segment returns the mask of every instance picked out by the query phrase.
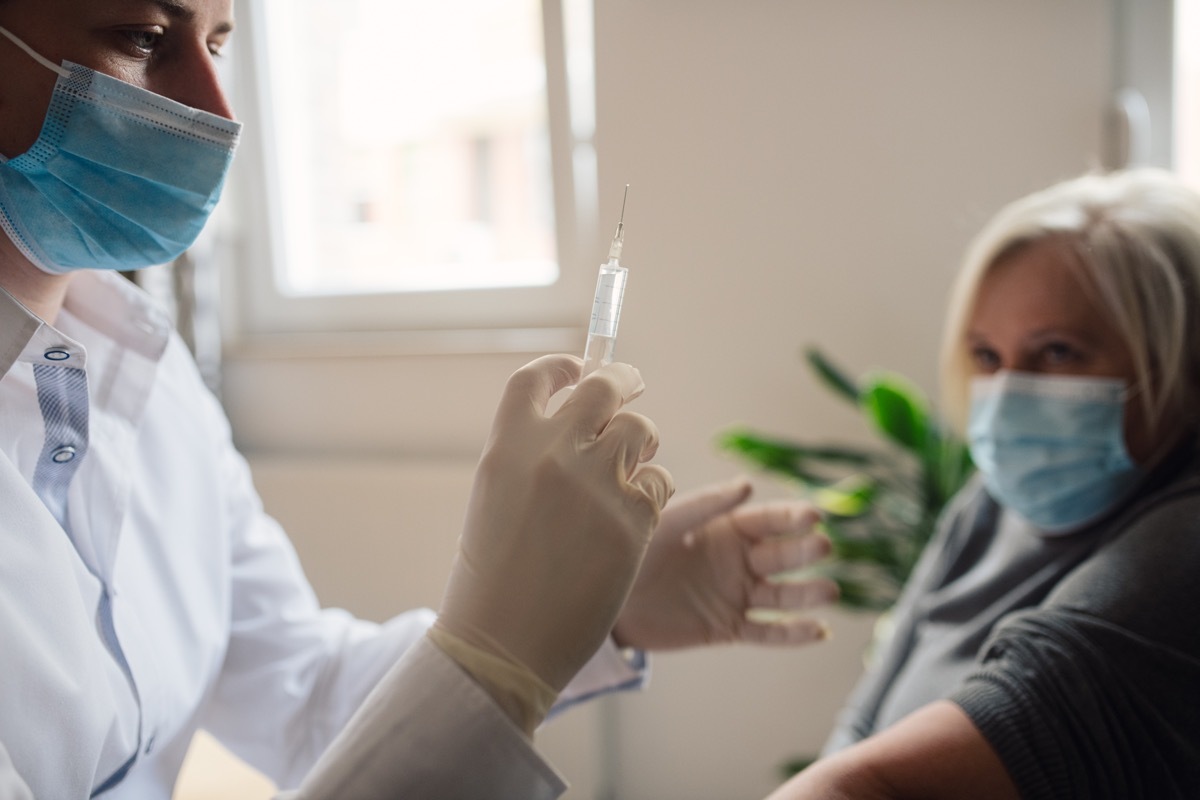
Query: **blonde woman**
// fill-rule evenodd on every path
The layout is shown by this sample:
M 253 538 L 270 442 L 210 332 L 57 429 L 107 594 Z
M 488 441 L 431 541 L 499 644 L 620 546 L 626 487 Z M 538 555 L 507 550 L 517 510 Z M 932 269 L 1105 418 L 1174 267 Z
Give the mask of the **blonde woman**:
M 946 406 L 959 415 L 980 474 L 952 503 L 896 609 L 896 632 L 842 713 L 822 760 L 777 791 L 772 798 L 1192 798 L 1200 796 L 1200 627 L 1192 616 L 1200 595 L 1200 460 L 1196 438 L 1200 374 L 1200 197 L 1165 171 L 1139 170 L 1073 179 L 1013 203 L 998 214 L 972 245 L 953 294 L 943 348 Z

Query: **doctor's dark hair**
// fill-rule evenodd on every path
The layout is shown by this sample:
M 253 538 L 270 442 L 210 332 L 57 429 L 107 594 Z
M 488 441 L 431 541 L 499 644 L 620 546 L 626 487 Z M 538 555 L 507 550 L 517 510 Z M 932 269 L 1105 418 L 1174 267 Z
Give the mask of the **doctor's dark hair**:
M 1063 252 L 1078 271 L 1086 293 L 1106 313 L 1130 351 L 1136 375 L 1135 390 L 1150 431 L 1166 420 L 1194 423 L 1200 402 L 1200 195 L 1170 172 L 1149 167 L 1103 174 L 1091 174 L 1060 183 L 1009 204 L 998 213 L 970 245 L 952 292 L 941 353 L 943 403 L 950 417 L 962 425 L 967 412 L 971 363 L 965 336 L 982 280 L 996 263 L 1035 243 L 1050 240 L 1063 244 Z

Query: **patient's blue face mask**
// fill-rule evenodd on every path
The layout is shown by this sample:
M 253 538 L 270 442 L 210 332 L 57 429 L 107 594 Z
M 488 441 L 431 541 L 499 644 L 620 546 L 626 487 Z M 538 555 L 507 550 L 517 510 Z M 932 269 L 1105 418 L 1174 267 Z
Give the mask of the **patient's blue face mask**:
M 1143 473 L 1130 457 L 1125 446 L 1123 431 L 1125 384 L 1120 379 L 1034 375 L 1004 371 L 972 380 L 968 437 L 971 454 L 982 475 L 987 489 L 1000 504 L 1018 513 L 1041 531 L 1049 535 L 1069 533 L 1100 517 L 1130 495 Z
M 195 241 L 217 202 L 238 140 L 241 123 L 190 107 L 74 63 L 53 64 L 1 27 L 0 32 L 44 66 L 59 74 L 39 138 L 27 152 L 10 160 L 0 154 L 0 226 L 27 259 L 48 273 L 59 274 L 82 268 L 130 270 L 172 261 Z

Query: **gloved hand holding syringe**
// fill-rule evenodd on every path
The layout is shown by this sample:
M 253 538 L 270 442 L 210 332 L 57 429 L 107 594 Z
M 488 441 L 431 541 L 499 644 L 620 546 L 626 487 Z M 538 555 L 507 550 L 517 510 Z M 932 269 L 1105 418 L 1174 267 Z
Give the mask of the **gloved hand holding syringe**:
M 585 376 L 597 368 L 611 362 L 614 354 L 617 332 L 628 270 L 620 264 L 624 236 L 623 218 L 629 185 L 626 184 L 618 223 L 608 253 L 608 261 L 600 266 L 585 349 L 582 373 Z

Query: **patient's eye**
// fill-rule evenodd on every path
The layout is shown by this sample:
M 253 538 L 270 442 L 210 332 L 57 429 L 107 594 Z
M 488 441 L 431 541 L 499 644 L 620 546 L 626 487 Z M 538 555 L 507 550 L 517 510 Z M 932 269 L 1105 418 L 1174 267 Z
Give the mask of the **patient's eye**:
M 1047 367 L 1052 368 L 1068 366 L 1078 363 L 1082 357 L 1082 353 L 1076 348 L 1066 342 L 1058 341 L 1048 342 L 1043 346 L 1040 353 L 1042 364 Z
M 997 371 L 1001 366 L 1001 360 L 996 351 L 986 345 L 978 344 L 970 345 L 969 352 L 969 357 L 977 373 L 991 373 Z

